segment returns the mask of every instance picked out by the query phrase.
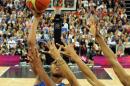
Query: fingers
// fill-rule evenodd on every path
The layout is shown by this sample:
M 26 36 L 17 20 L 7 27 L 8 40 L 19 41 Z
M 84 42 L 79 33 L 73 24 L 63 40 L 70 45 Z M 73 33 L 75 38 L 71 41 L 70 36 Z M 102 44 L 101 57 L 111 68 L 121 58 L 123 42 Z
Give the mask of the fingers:
M 55 42 L 53 41 L 49 41 L 46 45 L 49 49 L 53 47 L 55 47 Z
M 64 39 L 62 40 L 61 40 L 65 47 L 66 46 L 68 45 L 66 44 Z
M 35 17 L 40 19 L 42 15 L 42 13 L 38 13 L 33 10 L 32 11 Z
M 52 41 L 47 42 L 46 47 L 47 45 L 48 50 L 49 48 L 50 50 L 51 42 Z
M 62 45 L 57 43 L 55 44 L 59 47 Z
M 53 39 L 51 42 L 52 45 L 55 45 L 55 43 Z
M 31 48 L 28 50 L 28 54 L 27 58 L 28 58 L 30 62 L 34 61 L 39 55 L 38 49 L 36 48 Z
M 48 54 L 50 54 L 50 51 L 43 51 L 43 53 Z
M 27 58 L 31 63 L 33 60 L 33 56 L 32 58 L 33 52 L 32 54 L 31 50 L 30 48 L 27 56 Z
M 37 55 L 39 54 L 38 50 L 39 49 L 35 48 L 35 51 Z
M 45 47 L 49 49 L 50 49 L 50 45 L 47 43 L 49 42 L 45 43 Z M 45 53 L 46 53 L 46 52 L 45 51 Z
M 27 56 L 27 58 L 31 63 L 33 61 L 33 57 L 32 59 L 31 56 Z
M 65 47 L 63 45 L 56 43 L 56 45 L 60 48 L 57 50 L 61 51 L 61 49 L 64 49 L 65 51 Z
M 70 41 L 69 39 L 67 44 L 70 45 L 71 44 Z
M 59 51 L 61 51 L 62 47 L 61 45 L 58 50 Z
M 68 54 L 62 51 L 59 52 L 62 54 L 68 56 Z

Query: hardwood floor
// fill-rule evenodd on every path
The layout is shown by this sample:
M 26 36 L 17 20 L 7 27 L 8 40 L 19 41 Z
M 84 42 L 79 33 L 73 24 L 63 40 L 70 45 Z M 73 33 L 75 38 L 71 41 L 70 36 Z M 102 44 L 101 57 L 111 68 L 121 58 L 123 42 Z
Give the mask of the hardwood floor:
M 0 77 L 0 86 L 33 86 L 35 82 L 36 79 L 34 77 L 30 78 L 9 78 L 7 77 L 3 78 L 5 77 Z M 120 82 L 119 80 L 112 69 L 110 68 L 105 68 L 104 70 L 106 71 L 111 78 L 112 79 L 98 79 L 106 85 L 104 86 L 123 86 Z M 88 80 L 82 79 L 78 79 L 78 80 L 81 85 L 82 86 L 92 86 L 86 81 Z M 0 67 L 0 76 L 4 74 L 4 72 L 5 72 L 10 68 L 8 67 Z M 130 74 L 130 68 L 128 69 L 125 70 Z M 64 82 L 67 83 L 66 79 Z

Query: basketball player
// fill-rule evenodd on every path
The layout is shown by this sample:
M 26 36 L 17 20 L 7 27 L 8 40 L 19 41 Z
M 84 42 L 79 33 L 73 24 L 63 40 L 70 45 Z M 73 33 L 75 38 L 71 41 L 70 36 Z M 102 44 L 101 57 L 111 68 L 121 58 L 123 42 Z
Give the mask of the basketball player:
M 36 47 L 36 29 L 40 20 L 40 16 L 36 14 L 35 13 L 34 19 L 31 30 L 29 32 L 28 42 L 29 46 L 29 57 L 32 68 L 35 74 L 39 77 L 40 81 L 44 81 L 44 85 L 43 83 L 42 86 L 56 86 L 54 85 L 59 86 L 80 86 L 76 78 L 72 72 L 69 68 L 66 63 L 62 58 L 60 54 L 60 49 L 58 50 L 55 45 L 54 42 L 49 42 L 47 45 L 47 46 L 49 50 L 48 52 L 55 61 L 53 62 L 56 64 L 52 64 L 51 69 L 52 73 L 52 77 L 50 79 L 49 77 L 45 71 L 42 66 L 42 64 L 39 57 L 38 51 Z M 67 85 L 65 85 L 61 83 L 64 77 L 69 81 L 69 84 Z
M 48 53 L 53 55 L 50 56 L 54 57 L 60 57 L 60 53 L 67 55 L 69 57 L 75 61 L 79 67 L 81 71 L 85 74 L 86 78 L 92 86 L 104 86 L 104 84 L 100 82 L 90 69 L 86 66 L 80 58 L 76 53 L 72 45 L 68 44 L 68 45 L 64 43 L 65 46 L 64 46 L 57 44 L 59 47 L 64 49 L 64 52 L 62 52 L 61 53 L 60 48 L 58 52 L 56 46 L 55 48 L 55 43 L 53 42 L 49 42 L 47 45 L 50 51 Z M 63 59 L 59 58 L 57 58 L 56 61 L 57 62 L 61 62 L 63 65 L 64 63 L 65 62 L 62 63 Z M 56 53 L 58 56 L 55 56 Z M 61 67 L 60 69 L 62 70 Z
M 66 78 L 65 77 L 62 72 L 57 62 L 58 61 L 53 61 L 55 62 L 52 62 L 51 66 L 50 70 L 51 68 L 50 75 L 50 80 L 51 78 L 54 83 L 52 84 L 56 84 L 53 86 L 57 85 L 55 86 L 74 86 L 74 85 L 66 84 L 65 85 L 62 81 Z M 34 72 L 38 77 L 36 82 L 35 85 L 36 86 L 49 86 L 44 84 L 46 83 L 46 82 L 40 78 L 39 74 L 36 74 L 40 72 L 41 71 L 37 71 L 39 70 L 43 70 L 44 72 L 44 69 L 42 68 L 37 68 L 39 69 L 37 70 L 38 69 L 34 68 L 33 64 L 34 65 L 36 65 L 35 67 L 40 67 L 38 66 L 37 65 L 37 64 L 32 63 L 32 61 L 33 60 L 35 60 L 39 59 L 40 62 L 40 59 L 38 57 L 34 59 L 35 58 L 32 58 L 32 55 L 34 55 L 33 52 L 32 53 L 30 49 L 29 51 L 30 55 L 29 53 L 29 58 L 31 58 L 32 59 L 31 62 L 31 65 Z M 34 51 L 38 54 L 37 50 Z M 78 85 L 76 85 L 76 86 L 80 86 Z M 41 77 L 43 76 L 42 74 Z
M 100 35 L 98 31 L 93 31 L 92 33 L 95 34 L 93 32 L 96 32 L 95 36 L 96 40 L 99 44 L 105 56 L 108 60 L 109 62 L 112 66 L 114 71 L 118 77 L 120 81 L 121 81 L 124 86 L 130 86 L 130 81 L 129 83 L 130 79 L 130 75 L 128 75 L 124 69 L 119 62 L 118 63 L 117 57 L 113 52 L 107 45 L 104 40 L 104 38 Z M 91 29 L 95 30 L 99 30 L 96 28 L 96 24 L 94 22 L 91 26 L 92 28 Z
M 28 40 L 29 50 L 27 51 L 29 51 L 28 55 L 30 56 L 28 56 L 33 70 L 36 75 L 38 76 L 42 76 L 43 77 L 39 77 L 39 79 L 44 81 L 46 86 L 54 86 L 54 84 L 52 80 L 50 79 L 45 71 L 42 66 L 42 64 L 39 57 L 38 52 L 38 50 L 36 48 L 36 29 L 38 25 L 40 20 L 40 16 L 35 15 L 33 22 L 32 27 L 29 32 Z

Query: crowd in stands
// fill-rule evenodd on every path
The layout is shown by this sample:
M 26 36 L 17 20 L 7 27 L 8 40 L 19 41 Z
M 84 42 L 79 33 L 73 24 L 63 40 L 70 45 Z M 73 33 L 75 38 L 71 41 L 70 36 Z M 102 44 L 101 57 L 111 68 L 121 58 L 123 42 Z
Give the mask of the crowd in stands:
M 89 19 L 90 15 L 93 15 L 96 19 L 98 23 L 97 26 L 100 31 L 100 33 L 104 36 L 105 40 L 110 47 L 114 52 L 116 54 L 119 56 L 128 55 L 130 55 L 130 23 L 127 18 L 126 10 L 125 5 L 125 0 L 78 0 L 77 9 L 77 11 L 66 11 L 62 14 L 64 14 L 63 19 L 64 21 L 62 29 L 62 34 L 61 39 L 65 39 L 66 41 L 67 42 L 74 43 L 77 52 L 82 58 L 87 57 L 91 60 L 92 60 L 94 55 L 102 55 L 101 49 L 100 48 L 94 37 L 89 31 Z M 31 19 L 33 15 L 31 11 L 27 9 L 26 5 L 25 0 L 0 0 L 0 50 L 0 54 L 5 55 L 19 55 L 23 58 L 26 57 L 27 53 L 28 46 L 27 43 L 28 31 L 31 27 L 31 23 L 30 18 Z M 52 20 L 54 19 L 54 12 L 51 12 L 47 11 L 43 13 L 43 20 L 41 20 L 37 31 L 37 44 L 38 44 L 42 59 L 45 59 L 45 56 L 43 52 L 45 49 L 45 45 L 44 47 L 45 42 L 49 41 L 49 40 L 53 39 L 54 33 L 53 34 L 54 28 L 54 24 Z

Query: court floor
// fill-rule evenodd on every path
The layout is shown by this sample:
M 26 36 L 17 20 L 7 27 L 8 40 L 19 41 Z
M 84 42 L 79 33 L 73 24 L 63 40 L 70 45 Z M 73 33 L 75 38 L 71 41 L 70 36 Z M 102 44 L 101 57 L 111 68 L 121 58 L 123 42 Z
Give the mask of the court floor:
M 13 68 L 7 67 L 2 67 L 1 65 L 0 70 L 0 86 L 33 86 L 36 80 L 35 77 L 30 69 L 31 68 L 25 67 L 11 67 Z M 123 86 L 118 79 L 114 72 L 111 68 L 93 68 L 92 70 L 98 78 L 99 80 L 105 84 L 105 86 Z M 83 76 L 78 69 L 74 68 L 73 69 L 72 71 L 76 74 L 76 77 L 78 77 L 78 80 L 81 85 L 82 86 L 91 86 L 84 78 Z M 130 75 L 130 68 L 127 68 L 126 70 Z M 66 80 L 65 81 L 66 83 Z

